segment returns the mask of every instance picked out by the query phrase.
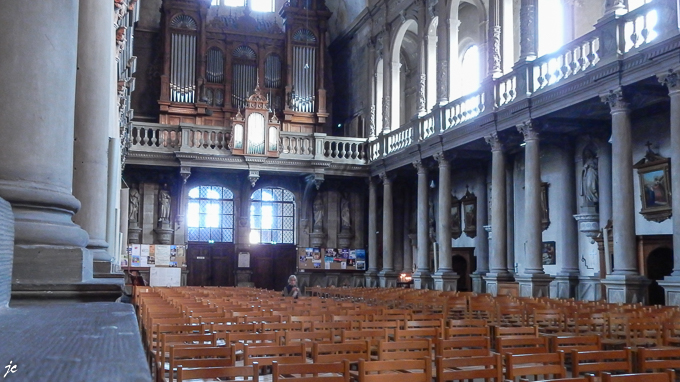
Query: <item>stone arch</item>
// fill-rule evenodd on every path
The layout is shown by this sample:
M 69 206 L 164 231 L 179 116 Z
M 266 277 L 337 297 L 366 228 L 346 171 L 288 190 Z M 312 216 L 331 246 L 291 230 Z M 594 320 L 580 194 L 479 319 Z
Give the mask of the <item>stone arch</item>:
M 400 105 L 402 104 L 401 93 L 403 86 L 400 80 L 401 74 L 401 60 L 402 48 L 405 41 L 407 32 L 416 36 L 416 43 L 418 34 L 418 25 L 416 20 L 408 19 L 398 28 L 393 41 L 390 60 L 391 69 L 391 99 L 390 118 L 392 131 L 400 126 Z

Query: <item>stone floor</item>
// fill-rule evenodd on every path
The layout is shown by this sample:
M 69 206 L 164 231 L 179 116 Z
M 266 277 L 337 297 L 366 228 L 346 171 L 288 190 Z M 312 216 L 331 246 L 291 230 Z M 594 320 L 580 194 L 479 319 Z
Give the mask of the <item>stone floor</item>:
M 152 380 L 144 352 L 134 310 L 131 304 L 99 302 L 101 303 L 78 303 L 12 308 L 0 308 L 0 376 L 2 381 L 18 381 L 37 382 L 41 381 L 62 382 L 96 381 L 101 382 L 147 382 Z

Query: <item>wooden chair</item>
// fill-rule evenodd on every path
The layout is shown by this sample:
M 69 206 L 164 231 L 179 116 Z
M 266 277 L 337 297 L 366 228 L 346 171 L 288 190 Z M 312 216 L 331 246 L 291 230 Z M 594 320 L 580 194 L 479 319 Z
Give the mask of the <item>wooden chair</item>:
M 517 336 L 507 336 L 505 337 L 496 337 L 496 351 L 502 355 L 507 353 L 518 354 L 526 354 L 549 353 L 549 337 Z
M 390 339 L 389 333 L 387 329 L 383 328 L 381 329 L 359 330 L 341 330 L 341 342 L 362 341 L 368 340 L 371 346 L 377 348 L 380 341 L 386 341 Z
M 261 332 L 274 331 L 304 331 L 304 322 L 266 322 L 261 324 Z
M 556 379 L 537 380 L 531 381 L 527 379 L 522 378 L 521 377 L 520 382 L 595 382 L 594 378 L 590 376 L 585 376 L 583 377 L 560 378 Z
M 476 336 L 467 338 L 466 337 L 446 339 L 437 339 L 435 342 L 435 354 L 444 358 L 479 356 L 486 356 L 490 354 L 491 350 L 489 337 Z
M 323 331 L 330 331 L 332 334 L 333 342 L 342 342 L 341 333 L 342 330 L 351 330 L 354 323 L 356 323 L 356 328 L 360 327 L 359 326 L 359 322 L 341 321 L 332 321 L 328 322 L 312 322 L 311 330 L 314 331 L 320 330 Z
M 431 357 L 432 345 L 430 339 L 420 339 L 416 340 L 406 340 L 393 342 L 389 341 L 380 341 L 378 347 L 378 360 L 382 361 L 393 360 L 420 359 L 424 357 Z
M 241 332 L 229 333 L 225 333 L 225 342 L 227 346 L 233 345 L 239 353 L 243 351 L 245 345 L 256 346 L 266 346 L 281 345 L 284 332 L 276 332 L 250 333 Z
M 632 353 L 630 348 L 626 348 L 621 350 L 581 351 L 574 350 L 571 352 L 572 370 L 572 375 L 579 376 L 584 373 L 594 373 L 598 376 L 603 372 L 614 372 L 633 373 Z
M 324 331 L 319 330 L 315 331 L 311 331 L 307 332 L 301 331 L 286 331 L 283 338 L 284 344 L 291 345 L 299 343 L 303 343 L 308 354 L 311 356 L 312 348 L 313 343 L 328 343 L 326 344 L 334 343 L 334 339 L 331 331 Z
M 500 355 L 495 352 L 485 356 L 478 356 L 447 358 L 437 356 L 435 360 L 436 372 L 436 382 L 473 380 L 482 379 L 486 382 L 492 381 L 497 382 L 503 381 L 503 370 L 502 359 Z
M 676 347 L 671 348 L 639 348 L 637 351 L 637 364 L 640 372 L 661 371 L 665 369 L 680 369 L 680 348 Z
M 443 338 L 462 337 L 483 336 L 490 337 L 490 330 L 488 326 L 457 326 L 453 327 L 449 327 L 445 328 L 444 334 Z
M 274 361 L 272 365 L 272 382 L 284 381 L 307 382 L 350 382 L 349 360 L 343 360 L 339 362 L 329 363 L 319 363 L 283 364 Z
M 244 364 L 249 365 L 255 362 L 259 363 L 260 366 L 271 366 L 274 360 L 281 364 L 298 363 L 306 363 L 305 346 L 303 343 L 293 345 L 265 346 L 251 346 L 248 344 L 244 344 Z
M 616 375 L 612 375 L 609 373 L 603 373 L 602 378 L 602 382 L 675 382 L 675 370 L 666 370 L 665 372 L 649 373 L 622 374 Z
M 544 378 L 563 378 L 567 377 L 567 372 L 564 363 L 564 352 L 561 351 L 556 353 L 534 354 L 505 354 L 506 375 L 506 379 L 514 381 L 519 377 L 533 376 L 536 377 L 541 376 Z
M 157 381 L 162 381 L 173 382 L 175 372 L 179 365 L 185 368 L 225 367 L 228 366 L 234 366 L 235 362 L 235 354 L 234 347 L 188 347 L 184 345 L 171 345 L 169 353 L 167 375 L 158 375 Z
M 357 341 L 342 343 L 327 344 L 321 343 L 314 343 L 312 347 L 312 358 L 315 363 L 326 363 L 337 362 L 345 359 L 352 363 L 358 362 L 359 359 L 370 360 L 370 344 L 368 340 L 364 341 Z
M 242 381 L 248 381 L 255 382 L 259 381 L 259 367 L 256 361 L 253 365 L 243 366 L 219 367 L 194 368 L 186 369 L 181 366 L 177 367 L 177 382 L 181 382 L 185 381 L 198 379 L 203 380 L 219 380 L 223 381 L 234 380 L 237 378 Z
M 432 382 L 432 364 L 430 356 L 422 359 L 410 360 L 371 361 L 360 360 L 358 370 L 358 382 Z
M 588 336 L 561 336 L 551 337 L 550 345 L 551 352 L 556 352 L 559 350 L 565 351 L 565 354 L 570 354 L 572 350 L 581 351 L 595 351 L 602 350 L 601 346 L 600 337 L 596 335 L 592 335 Z

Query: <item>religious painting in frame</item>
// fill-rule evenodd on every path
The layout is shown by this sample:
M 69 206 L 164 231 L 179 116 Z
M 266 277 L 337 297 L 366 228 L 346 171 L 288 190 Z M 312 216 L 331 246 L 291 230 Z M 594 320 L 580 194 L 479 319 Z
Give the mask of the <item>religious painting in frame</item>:
M 554 241 L 548 241 L 542 243 L 542 265 L 556 265 L 556 246 L 555 248 L 556 242 Z
M 650 147 L 645 157 L 633 166 L 638 170 L 641 202 L 642 207 L 640 213 L 649 221 L 661 222 L 669 218 L 672 213 L 670 179 L 670 167 L 669 158 L 662 157 L 652 152 Z
M 475 195 L 467 190 L 465 196 L 461 200 L 462 210 L 464 225 L 464 232 L 468 237 L 473 238 L 476 236 L 477 226 L 477 215 L 476 217 L 477 209 L 477 199 Z
M 452 199 L 451 204 L 450 217 L 451 215 L 451 234 L 453 239 L 458 239 L 462 235 L 461 218 L 461 202 L 455 195 Z

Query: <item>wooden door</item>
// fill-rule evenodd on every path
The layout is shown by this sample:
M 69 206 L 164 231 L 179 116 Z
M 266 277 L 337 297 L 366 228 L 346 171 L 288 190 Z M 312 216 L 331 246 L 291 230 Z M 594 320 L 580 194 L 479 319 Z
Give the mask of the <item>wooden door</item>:
M 236 259 L 234 245 L 230 243 L 221 243 L 213 245 L 211 253 L 212 257 L 211 266 L 212 286 L 235 286 L 235 279 Z
M 263 288 L 277 290 L 282 290 L 287 283 L 288 276 L 295 273 L 297 250 L 296 246 L 291 244 L 277 244 L 275 245 L 254 245 L 250 247 L 251 261 L 251 266 L 253 273 L 252 280 L 257 288 Z
M 187 248 L 187 267 L 188 271 L 187 278 L 187 286 L 211 286 L 211 274 L 210 270 L 211 264 L 211 259 L 210 248 L 206 245 L 195 245 L 189 244 Z

